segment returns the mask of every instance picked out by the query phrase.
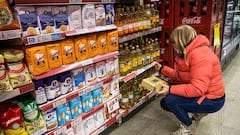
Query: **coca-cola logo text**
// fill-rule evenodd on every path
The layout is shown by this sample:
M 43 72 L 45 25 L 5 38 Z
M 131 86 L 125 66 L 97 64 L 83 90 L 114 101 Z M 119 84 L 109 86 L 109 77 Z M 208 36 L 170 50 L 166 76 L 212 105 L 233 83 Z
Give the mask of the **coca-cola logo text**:
M 201 17 L 196 17 L 190 18 L 184 17 L 182 20 L 182 24 L 201 24 Z

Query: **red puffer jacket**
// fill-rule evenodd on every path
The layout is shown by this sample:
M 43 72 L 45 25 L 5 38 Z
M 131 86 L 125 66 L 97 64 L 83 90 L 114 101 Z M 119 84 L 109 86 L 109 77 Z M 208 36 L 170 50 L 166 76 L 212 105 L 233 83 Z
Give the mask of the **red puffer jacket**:
M 176 95 L 186 97 L 201 97 L 197 103 L 200 104 L 205 98 L 212 99 L 220 98 L 224 95 L 225 87 L 222 79 L 222 75 L 221 66 L 218 58 L 212 51 L 209 46 L 210 46 L 208 39 L 202 35 L 198 35 L 186 48 L 187 54 L 187 58 L 188 66 L 182 58 L 177 57 L 175 60 L 175 68 L 173 69 L 164 65 L 160 73 L 182 83 L 177 85 L 172 85 L 170 88 L 170 93 Z

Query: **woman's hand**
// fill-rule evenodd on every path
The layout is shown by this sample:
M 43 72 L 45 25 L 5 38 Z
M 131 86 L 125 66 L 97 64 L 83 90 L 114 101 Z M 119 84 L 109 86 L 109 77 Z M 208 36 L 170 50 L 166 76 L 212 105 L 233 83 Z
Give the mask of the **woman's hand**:
M 156 90 L 156 93 L 159 95 L 164 95 L 164 96 L 168 94 L 169 92 L 169 85 L 163 84 L 161 88 L 159 89 L 161 90 Z
M 154 62 L 155 66 L 155 70 L 158 71 L 159 71 L 162 66 L 160 63 L 156 62 Z

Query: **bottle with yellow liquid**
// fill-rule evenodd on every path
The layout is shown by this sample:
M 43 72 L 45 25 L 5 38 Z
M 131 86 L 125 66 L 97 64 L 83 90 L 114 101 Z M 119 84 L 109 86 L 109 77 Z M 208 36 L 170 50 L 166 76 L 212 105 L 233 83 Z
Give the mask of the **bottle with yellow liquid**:
M 139 45 L 136 45 L 136 53 L 138 66 L 137 67 L 138 69 L 142 68 L 142 63 L 143 65 L 142 60 L 142 52 L 140 48 L 139 50 Z
M 137 13 L 138 23 L 138 27 L 139 31 L 145 30 L 144 29 L 144 23 L 145 25 L 144 20 L 143 12 L 140 6 L 138 6 L 137 9 Z
M 154 41 L 155 50 L 154 48 L 155 52 L 156 59 L 160 59 L 160 48 L 158 38 L 155 38 L 155 43 Z
M 128 91 L 126 86 L 128 86 L 124 83 L 123 82 L 120 86 L 120 91 L 122 95 L 121 101 L 120 105 L 122 109 L 128 109 L 129 108 L 129 104 Z
M 119 59 L 119 71 L 121 76 L 123 76 L 127 74 L 128 68 L 127 61 L 125 60 L 126 56 L 124 51 L 123 44 L 120 44 L 119 47 L 120 51 L 119 54 L 120 52 Z
M 128 15 L 128 14 L 124 8 L 122 8 L 123 18 L 122 17 L 123 25 L 123 31 L 124 35 L 128 35 L 129 33 L 128 22 L 129 24 Z
M 129 105 L 132 106 L 134 105 L 134 92 L 133 88 L 135 87 L 133 87 L 134 83 L 133 85 L 133 80 L 131 80 L 129 81 L 127 87 L 128 85 L 128 93 Z
M 132 60 L 132 70 L 137 70 L 138 66 L 138 61 L 137 52 L 134 46 L 132 46 L 131 52 L 131 56 L 130 56 Z
M 125 50 L 124 48 L 125 54 L 126 58 L 125 56 L 125 60 L 127 63 L 127 70 L 128 68 L 127 73 L 130 73 L 132 70 L 132 60 L 130 56 L 130 50 L 128 44 L 129 43 L 124 43 L 124 46 Z
M 118 29 L 118 34 L 120 37 L 124 35 L 123 28 L 123 20 L 122 22 L 123 14 L 121 12 L 121 8 L 117 8 L 115 19 L 115 21 L 114 21 Z

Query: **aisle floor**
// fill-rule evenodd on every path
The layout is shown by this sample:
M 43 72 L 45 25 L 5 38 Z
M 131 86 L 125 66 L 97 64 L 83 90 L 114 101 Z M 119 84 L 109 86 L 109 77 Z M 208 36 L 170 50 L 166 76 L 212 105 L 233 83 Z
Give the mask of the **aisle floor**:
M 239 81 L 240 77 L 240 52 L 235 55 L 235 56 L 223 71 L 223 76 L 226 88 L 226 101 L 224 106 L 219 112 L 211 114 L 203 118 L 199 124 L 197 131 L 197 135 L 240 135 L 240 117 L 239 119 L 240 113 L 240 93 L 240 85 Z M 158 98 L 154 98 L 143 106 L 143 107 L 137 110 L 124 119 L 122 124 L 120 125 L 115 124 L 101 134 L 103 135 L 169 135 L 172 131 L 176 130 L 179 123 L 175 116 L 161 109 L 159 104 L 161 97 L 156 97 Z

